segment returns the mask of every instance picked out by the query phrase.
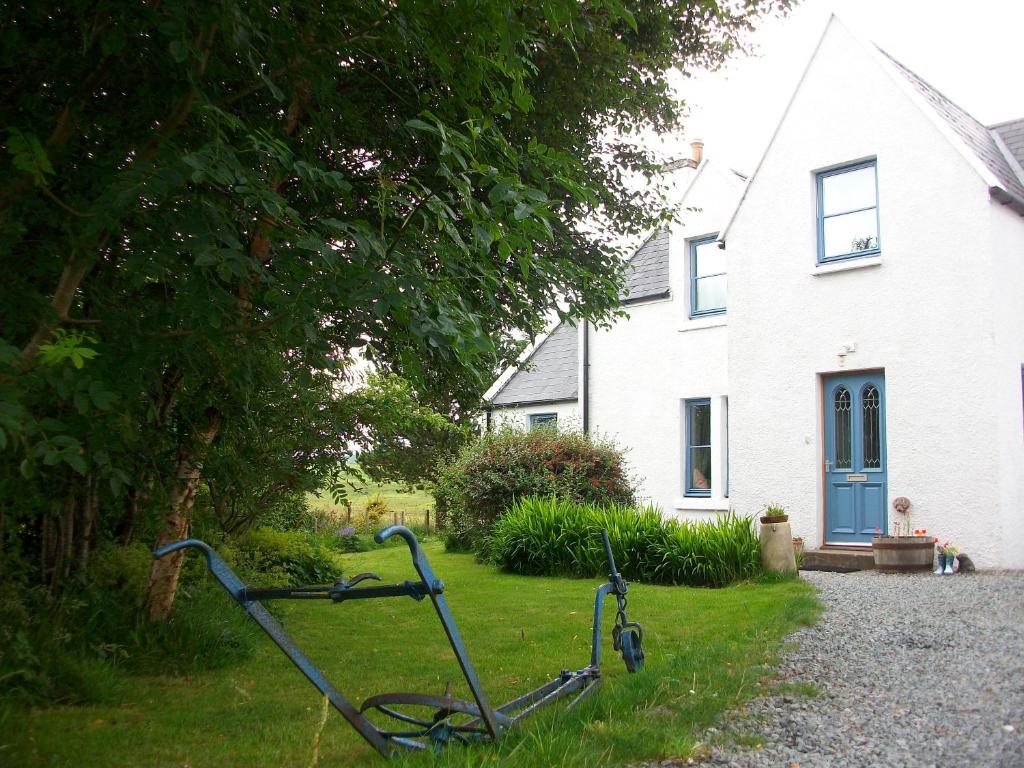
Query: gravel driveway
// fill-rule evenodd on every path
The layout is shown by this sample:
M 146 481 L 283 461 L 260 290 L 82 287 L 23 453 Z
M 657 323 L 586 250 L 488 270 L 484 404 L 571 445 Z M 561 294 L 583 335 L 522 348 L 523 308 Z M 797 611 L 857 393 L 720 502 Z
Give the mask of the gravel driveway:
M 819 625 L 800 630 L 791 638 L 796 644 L 783 661 L 779 670 L 784 690 L 810 683 L 821 692 L 816 696 L 783 693 L 750 701 L 744 712 L 732 713 L 721 727 L 706 733 L 706 743 L 717 744 L 702 763 L 709 766 L 812 768 L 823 766 L 913 768 L 917 766 L 1005 768 L 1024 768 L 1024 573 L 986 573 L 950 576 L 804 572 L 803 577 L 817 586 L 826 609 Z M 729 744 L 738 735 L 748 739 L 752 733 L 764 735 L 763 747 L 754 750 Z

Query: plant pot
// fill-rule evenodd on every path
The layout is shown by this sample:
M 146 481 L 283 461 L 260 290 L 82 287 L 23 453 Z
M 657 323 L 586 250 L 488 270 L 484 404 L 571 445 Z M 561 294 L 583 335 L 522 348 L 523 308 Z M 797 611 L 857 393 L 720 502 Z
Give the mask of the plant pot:
M 771 573 L 793 573 L 797 570 L 795 554 L 792 544 L 792 533 L 788 522 L 784 521 L 770 524 L 761 524 L 759 531 L 759 540 L 761 548 L 762 565 L 765 571 Z
M 768 515 L 759 517 L 762 524 L 775 524 L 788 522 L 788 515 Z
M 872 542 L 872 547 L 876 570 L 883 572 L 897 573 L 912 572 L 927 572 L 932 570 L 935 549 L 934 538 L 930 536 L 874 536 Z

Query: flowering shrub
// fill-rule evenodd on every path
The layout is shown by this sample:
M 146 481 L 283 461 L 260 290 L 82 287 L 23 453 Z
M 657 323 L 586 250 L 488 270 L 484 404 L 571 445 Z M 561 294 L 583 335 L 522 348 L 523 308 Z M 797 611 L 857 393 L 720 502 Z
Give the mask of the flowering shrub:
M 453 462 L 441 468 L 437 485 L 434 491 L 439 517 L 443 522 L 446 544 L 451 549 L 470 549 L 488 533 L 496 520 L 518 499 L 532 495 L 580 502 L 629 504 L 633 501 L 634 490 L 623 469 L 623 454 L 611 442 L 588 435 L 548 429 L 525 431 L 506 428 L 485 434 L 463 448 Z

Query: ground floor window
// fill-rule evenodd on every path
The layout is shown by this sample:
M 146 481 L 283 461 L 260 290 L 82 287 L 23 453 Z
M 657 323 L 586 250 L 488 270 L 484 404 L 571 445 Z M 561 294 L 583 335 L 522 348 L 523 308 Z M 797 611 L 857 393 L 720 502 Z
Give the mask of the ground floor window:
M 686 459 L 685 496 L 710 496 L 712 484 L 712 457 L 711 402 L 709 398 L 685 400 L 685 443 Z
M 540 413 L 529 415 L 530 430 L 544 427 L 553 428 L 557 426 L 557 413 Z

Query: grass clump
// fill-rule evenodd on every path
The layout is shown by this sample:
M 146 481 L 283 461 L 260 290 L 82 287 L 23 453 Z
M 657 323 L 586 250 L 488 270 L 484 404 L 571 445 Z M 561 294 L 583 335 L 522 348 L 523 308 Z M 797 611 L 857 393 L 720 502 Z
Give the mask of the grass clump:
M 756 576 L 761 572 L 759 542 L 751 520 L 730 512 L 708 521 L 693 522 L 664 519 L 657 508 L 613 504 L 595 505 L 551 498 L 530 497 L 518 501 L 500 518 L 479 550 L 482 558 L 512 572 L 529 575 L 566 575 L 588 577 L 603 575 L 608 568 L 600 534 L 602 528 L 608 531 L 617 566 L 626 578 L 649 583 L 717 587 Z

